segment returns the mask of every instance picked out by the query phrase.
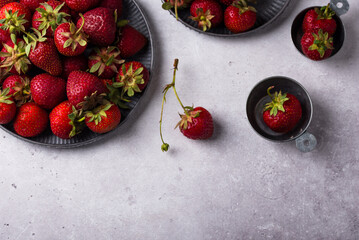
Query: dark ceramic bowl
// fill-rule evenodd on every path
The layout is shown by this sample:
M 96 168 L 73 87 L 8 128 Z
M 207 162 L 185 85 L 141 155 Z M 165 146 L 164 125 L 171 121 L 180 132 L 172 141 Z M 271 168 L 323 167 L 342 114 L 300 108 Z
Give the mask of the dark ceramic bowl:
M 345 38 L 345 30 L 344 25 L 339 16 L 344 15 L 349 9 L 349 3 L 345 0 L 332 0 L 330 6 L 337 14 L 333 17 L 337 24 L 337 29 L 333 37 L 333 46 L 334 48 L 330 57 L 332 57 L 342 48 Z M 293 43 L 299 52 L 304 56 L 305 56 L 302 50 L 301 43 L 301 39 L 304 33 L 302 29 L 302 26 L 305 15 L 309 10 L 316 8 L 322 8 L 319 6 L 314 6 L 305 9 L 298 14 L 292 23 L 291 34 L 292 39 Z
M 259 135 L 268 140 L 278 142 L 284 142 L 296 140 L 298 142 L 302 141 L 305 149 L 299 149 L 305 152 L 313 150 L 317 142 L 307 142 L 308 137 L 316 139 L 313 135 L 306 133 L 306 131 L 309 126 L 312 119 L 313 111 L 312 101 L 308 93 L 304 88 L 304 87 L 294 80 L 283 76 L 275 76 L 264 79 L 255 86 L 250 93 L 247 100 L 246 110 L 248 119 L 252 127 Z M 297 98 L 301 104 L 302 110 L 302 117 L 294 129 L 287 133 L 278 133 L 273 131 L 267 126 L 263 120 L 263 111 L 265 104 L 271 101 L 269 96 L 267 94 L 267 89 L 271 86 L 275 87 L 271 92 L 280 91 L 284 93 L 290 93 L 297 97 Z
M 16 134 L 11 123 L 6 125 L 0 125 L 2 129 L 14 136 L 28 142 L 50 147 L 63 148 L 72 148 L 81 146 L 96 142 L 114 133 L 118 128 L 122 127 L 144 95 L 152 80 L 152 72 L 154 65 L 154 47 L 149 24 L 144 13 L 138 4 L 133 0 L 124 0 L 123 2 L 125 11 L 124 12 L 124 18 L 130 20 L 131 25 L 147 37 L 148 41 L 147 47 L 135 56 L 129 60 L 135 60 L 140 62 L 150 71 L 150 80 L 145 90 L 141 94 L 137 94 L 133 97 L 128 110 L 121 109 L 122 118 L 120 123 L 115 130 L 112 131 L 105 134 L 97 134 L 92 132 L 88 129 L 71 139 L 60 139 L 52 133 L 49 127 L 45 133 L 33 138 L 24 138 Z
M 190 12 L 189 8 L 177 11 L 179 16 L 178 21 L 185 25 L 187 27 L 198 32 L 213 36 L 226 37 L 235 37 L 249 34 L 250 33 L 257 32 L 274 22 L 274 20 L 280 16 L 284 11 L 287 7 L 290 1 L 291 0 L 278 0 L 264 1 L 260 0 L 255 4 L 251 4 L 256 8 L 257 12 L 257 19 L 256 23 L 253 28 L 245 32 L 235 34 L 230 32 L 223 24 L 217 27 L 209 29 L 205 32 L 198 28 L 196 23 L 190 19 Z M 175 16 L 174 10 L 169 10 L 172 16 L 176 17 Z M 224 11 L 226 6 L 222 5 L 223 11 Z M 163 4 L 164 0 L 162 0 Z

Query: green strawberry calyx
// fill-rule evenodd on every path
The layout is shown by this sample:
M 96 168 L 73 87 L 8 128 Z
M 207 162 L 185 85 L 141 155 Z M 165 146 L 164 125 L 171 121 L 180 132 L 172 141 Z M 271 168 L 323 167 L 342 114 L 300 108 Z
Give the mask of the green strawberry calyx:
M 248 11 L 252 11 L 256 13 L 257 12 L 256 9 L 252 6 L 248 6 L 247 1 L 245 0 L 236 0 L 231 4 L 234 6 L 238 8 L 239 10 L 239 14 L 243 14 L 243 13 Z
M 324 33 L 323 32 L 321 28 L 318 32 L 318 34 L 312 33 L 314 40 L 313 44 L 308 48 L 308 50 L 315 51 L 315 50 L 319 52 L 321 58 L 323 58 L 325 54 L 325 52 L 329 49 L 334 49 L 333 44 L 333 38 L 329 36 L 328 32 Z
M 65 2 L 61 3 L 63 4 L 58 5 L 55 9 L 47 3 L 41 3 L 40 5 L 44 7 L 44 8 L 39 7 L 39 8 L 35 9 L 40 13 L 41 17 L 37 19 L 34 20 L 42 22 L 39 26 L 39 30 L 44 30 L 46 31 L 50 26 L 54 33 L 55 29 L 56 30 L 57 26 L 63 23 L 67 22 L 66 17 L 69 17 L 70 15 L 63 12 L 60 12 L 61 8 L 64 6 Z
M 75 51 L 78 45 L 84 47 L 87 45 L 88 41 L 88 35 L 83 31 L 83 27 L 85 22 L 84 16 L 80 13 L 80 15 L 82 19 L 82 23 L 80 28 L 78 30 L 75 25 L 75 24 L 71 22 L 70 25 L 70 32 L 63 32 L 60 34 L 69 39 L 65 41 L 63 46 L 64 48 L 71 47 L 72 51 Z
M 120 56 L 120 52 L 117 47 L 111 46 L 103 48 L 100 48 L 102 49 L 96 48 L 94 50 L 96 54 L 97 55 L 90 56 L 89 58 L 90 60 L 94 60 L 97 62 L 90 68 L 90 73 L 93 73 L 98 72 L 98 76 L 100 76 L 104 71 L 106 67 L 110 67 L 113 72 L 118 73 L 117 66 L 115 65 L 119 65 L 125 62 L 123 59 L 118 59 L 118 56 Z
M 77 107 L 79 107 L 81 111 L 85 111 L 89 110 L 89 111 L 94 109 L 99 105 L 103 105 L 107 100 L 104 98 L 108 95 L 105 93 L 98 94 L 96 90 L 95 92 L 90 95 L 91 96 L 86 96 L 84 97 L 84 101 L 80 102 Z M 81 113 L 80 114 L 81 116 Z
M 173 8 L 175 9 L 175 14 L 177 21 L 178 19 L 178 10 L 185 8 L 187 8 L 189 5 L 193 0 L 167 0 L 162 4 L 162 8 L 165 10 L 169 10 Z
M 271 97 L 272 101 L 266 104 L 264 110 L 265 111 L 270 110 L 270 115 L 275 116 L 277 115 L 278 111 L 286 112 L 283 106 L 284 102 L 288 101 L 290 99 L 288 98 L 287 97 L 287 93 L 282 94 L 282 92 L 281 91 L 277 92 L 275 92 L 274 97 L 270 92 L 270 90 L 274 88 L 274 86 L 272 86 L 267 89 L 267 92 L 270 97 Z
M 15 35 L 21 31 L 25 31 L 25 29 L 24 24 L 28 22 L 25 18 L 25 14 L 19 15 L 18 16 L 18 11 L 13 12 L 12 10 L 5 10 L 5 18 L 4 18 L 0 20 L 0 24 L 2 24 L 1 28 L 4 30 L 8 30 L 10 33 Z
M 25 42 L 21 41 L 20 40 L 17 44 L 16 41 L 16 36 L 14 40 L 13 38 L 12 40 L 14 44 L 14 47 L 10 47 L 10 46 L 6 44 L 2 44 L 6 50 L 6 52 L 0 52 L 0 57 L 4 57 L 5 59 L 0 65 L 1 68 L 6 68 L 8 72 L 9 71 L 14 67 L 16 71 L 20 74 L 24 74 L 29 70 L 29 66 L 31 63 L 27 56 L 26 55 L 25 50 L 26 46 Z
M 200 116 L 201 110 L 196 110 L 195 112 L 193 106 L 191 107 L 187 106 L 183 108 L 186 110 L 185 114 L 179 114 L 181 118 L 181 119 L 177 124 L 175 127 L 175 128 L 179 127 L 182 129 L 186 130 L 188 127 L 188 122 L 192 123 L 193 122 L 193 118 L 196 118 Z
M 196 15 L 198 16 L 193 17 L 193 16 L 189 18 L 192 19 L 194 21 L 198 22 L 198 27 L 201 28 L 202 26 L 202 30 L 205 31 L 206 31 L 211 28 L 212 25 L 211 20 L 216 16 L 212 15 L 209 9 L 205 12 L 204 13 L 203 8 L 198 8 L 196 11 Z
M 11 104 L 15 103 L 11 100 L 11 95 L 9 95 L 10 88 L 5 88 L 2 92 L 0 89 L 0 103 Z
M 31 47 L 34 51 L 36 47 L 38 42 L 44 42 L 48 39 L 45 37 L 46 31 L 47 30 L 45 30 L 41 32 L 38 30 L 34 28 L 31 29 L 35 32 L 34 33 L 30 33 L 24 32 L 25 36 L 24 34 L 23 38 L 26 44 L 25 51 L 26 55 L 29 56 L 31 49 Z
M 72 129 L 70 133 L 69 132 L 69 137 L 71 138 L 80 133 L 81 133 L 84 128 L 85 124 L 84 123 L 85 117 L 82 111 L 77 110 L 73 105 L 72 107 L 72 111 L 68 116 L 68 117 L 70 120 L 69 124 L 72 126 Z
M 97 125 L 101 122 L 103 117 L 107 118 L 106 110 L 107 111 L 115 104 L 108 102 L 103 105 L 101 105 L 96 108 L 92 111 L 88 111 L 85 113 L 85 117 L 90 119 L 87 121 L 89 122 L 94 122 L 96 126 Z
M 314 9 L 315 11 L 318 15 L 317 20 L 324 19 L 332 19 L 332 17 L 336 14 L 335 11 L 334 11 L 330 8 L 330 4 L 329 4 L 325 6 L 324 6 L 319 9 L 320 8 L 316 8 Z
M 141 67 L 134 71 L 133 68 L 133 64 L 131 64 L 127 70 L 126 72 L 126 69 L 125 64 L 122 64 L 122 75 L 119 76 L 119 81 L 113 83 L 113 87 L 118 88 L 122 88 L 122 97 L 126 92 L 129 97 L 130 97 L 134 96 L 135 92 L 141 92 L 141 91 L 138 86 L 140 84 L 144 84 L 145 82 L 143 78 L 143 74 L 142 73 L 144 69 L 145 68 Z
M 15 82 L 15 86 L 13 88 L 14 91 L 13 96 L 17 104 L 17 107 L 19 107 L 24 104 L 32 101 L 32 98 L 30 86 L 30 79 L 27 77 L 21 77 L 20 75 L 20 82 Z

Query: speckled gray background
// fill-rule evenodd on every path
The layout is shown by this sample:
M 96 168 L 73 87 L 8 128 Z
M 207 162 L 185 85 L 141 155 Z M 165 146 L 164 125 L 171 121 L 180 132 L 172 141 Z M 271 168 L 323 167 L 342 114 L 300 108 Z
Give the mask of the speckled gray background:
M 71 150 L 50 149 L 23 142 L 1 131 L 0 140 L 0 239 L 95 239 L 169 239 L 173 240 L 206 239 L 359 239 L 359 124 L 358 45 L 359 33 L 357 16 L 359 8 L 359 1 L 350 1 L 351 9 L 342 19 L 347 29 L 347 38 L 342 50 L 333 58 L 324 62 L 313 62 L 300 55 L 292 44 L 290 36 L 291 22 L 299 11 L 311 5 L 326 5 L 325 1 L 293 0 L 286 12 L 273 26 L 260 33 L 236 39 L 225 39 L 210 37 L 189 30 L 160 8 L 160 0 L 137 0 L 149 16 L 159 49 L 156 56 L 158 65 L 153 82 L 145 98 L 130 121 L 112 137 L 98 144 Z M 246 99 L 252 87 L 262 79 L 274 75 L 284 75 L 297 80 L 309 91 L 314 103 L 314 117 L 309 130 L 317 136 L 319 144 L 315 151 L 305 154 L 298 151 L 292 143 L 274 144 L 263 139 L 253 132 L 247 120 L 245 110 Z M 178 120 L 179 107 L 173 94 L 169 92 L 164 119 L 164 137 L 171 146 L 169 153 L 161 153 L 158 123 L 160 115 L 161 93 L 163 86 L 171 81 L 172 65 L 174 57 L 180 58 L 177 89 L 184 103 L 204 106 L 212 113 L 216 123 L 215 136 L 209 141 L 194 141 L 184 138 L 174 127 Z

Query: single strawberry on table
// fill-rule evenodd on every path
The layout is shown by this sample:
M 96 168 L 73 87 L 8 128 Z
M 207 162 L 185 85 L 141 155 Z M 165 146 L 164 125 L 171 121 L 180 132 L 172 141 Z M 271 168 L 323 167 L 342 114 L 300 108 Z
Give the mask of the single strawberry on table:
M 227 29 L 228 29 L 233 33 L 238 33 L 246 31 L 252 28 L 256 22 L 256 10 L 253 6 L 248 6 L 246 0 L 236 0 L 231 5 L 226 8 L 224 15 L 224 23 Z
M 329 7 L 330 3 L 326 6 L 321 7 L 323 8 L 316 8 L 309 10 L 306 14 L 304 18 L 302 27 L 304 33 L 308 32 L 312 32 L 317 33 L 321 28 L 323 32 L 328 32 L 328 33 L 331 37 L 336 32 L 337 24 L 334 18 L 333 17 L 336 13 Z
M 69 139 L 80 133 L 83 128 L 84 123 L 83 121 L 83 117 L 79 116 L 79 111 L 68 101 L 64 101 L 55 107 L 51 112 L 49 116 L 51 130 L 53 134 L 60 138 L 65 139 Z
M 316 33 L 306 32 L 303 36 L 301 40 L 301 44 L 302 50 L 305 55 L 312 60 L 317 61 L 323 60 L 331 56 L 331 54 L 334 48 L 333 45 L 333 38 L 328 35 L 330 34 L 326 33 L 324 33 L 321 29 Z
M 117 46 L 120 51 L 120 55 L 124 58 L 128 58 L 133 56 L 145 47 L 148 41 L 146 37 L 141 33 L 131 26 L 127 24 L 126 25 L 120 28 L 119 35 L 119 41 L 117 44 Z
M 48 113 L 43 109 L 33 102 L 28 102 L 30 103 L 26 103 L 19 108 L 14 121 L 13 125 L 16 133 L 23 137 L 34 137 L 39 135 L 44 132 L 48 125 L 49 119 Z
M 16 112 L 16 105 L 14 101 L 14 100 L 9 93 L 9 88 L 6 88 L 2 90 L 4 91 L 0 91 L 0 124 L 6 124 L 12 121 L 15 116 Z
M 287 93 L 282 94 L 282 92 L 275 92 L 274 97 L 269 91 L 274 88 L 274 86 L 270 86 L 267 91 L 268 95 L 271 97 L 272 101 L 266 104 L 264 110 L 263 115 L 263 119 L 266 125 L 272 130 L 276 132 L 283 133 L 289 132 L 289 131 L 293 130 L 301 118 L 302 116 L 302 108 L 300 103 L 298 99 L 294 95 Z
M 223 11 L 221 6 L 217 1 L 213 0 L 195 0 L 191 5 L 190 9 L 190 13 L 192 17 L 190 17 L 192 20 L 198 22 L 198 27 L 203 29 L 201 30 L 206 31 L 211 28 L 217 26 L 223 22 Z
M 163 108 L 167 93 L 170 88 L 173 88 L 175 94 L 181 106 L 184 111 L 184 114 L 180 114 L 181 120 L 176 126 L 180 129 L 181 133 L 188 138 L 195 140 L 202 140 L 210 138 L 213 134 L 214 130 L 213 120 L 211 115 L 205 108 L 201 107 L 185 107 L 182 103 L 178 96 L 175 86 L 175 80 L 176 72 L 178 69 L 178 59 L 175 59 L 174 66 L 173 80 L 171 84 L 167 85 L 164 90 L 164 94 L 162 102 L 161 114 L 160 123 L 160 136 L 162 141 L 162 145 L 161 147 L 162 151 L 168 151 L 169 147 L 169 144 L 164 142 L 162 134 L 162 126 Z

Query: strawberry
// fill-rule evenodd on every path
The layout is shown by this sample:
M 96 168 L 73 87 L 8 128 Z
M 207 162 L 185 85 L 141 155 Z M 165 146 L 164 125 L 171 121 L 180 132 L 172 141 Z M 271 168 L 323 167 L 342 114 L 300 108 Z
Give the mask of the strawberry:
M 9 93 L 9 88 L 6 88 L 2 91 L 0 91 L 0 124 L 6 124 L 12 121 L 15 116 L 16 112 L 16 106 L 14 100 Z
M 228 6 L 232 5 L 235 0 L 218 0 L 223 4 Z
M 9 32 L 4 30 L 0 28 L 0 44 L 1 44 L 0 46 L 3 47 L 3 43 L 6 43 L 7 41 L 11 41 L 10 34 Z
M 201 107 L 185 107 L 178 96 L 175 86 L 175 80 L 176 72 L 178 69 L 178 64 L 179 60 L 175 58 L 174 64 L 174 68 L 173 79 L 172 83 L 167 85 L 163 91 L 164 95 L 163 97 L 162 104 L 160 123 L 160 134 L 162 142 L 162 146 L 161 147 L 162 151 L 168 151 L 169 147 L 169 144 L 164 142 L 162 134 L 162 127 L 163 107 L 166 99 L 166 95 L 169 89 L 173 88 L 175 94 L 180 104 L 184 111 L 184 114 L 180 115 L 181 121 L 175 126 L 177 127 L 179 126 L 181 133 L 188 138 L 195 140 L 206 139 L 210 138 L 213 134 L 214 130 L 213 120 L 211 115 L 205 108 Z
M 93 53 L 89 56 L 88 66 L 90 69 L 90 73 L 93 73 L 97 75 L 102 78 L 110 78 L 114 77 L 117 72 L 118 74 L 118 69 L 120 65 L 125 62 L 121 58 L 119 50 L 116 47 L 110 46 L 106 48 L 105 47 L 100 49 L 96 48 L 95 48 Z
M 46 36 L 53 37 L 55 31 L 57 26 L 70 20 L 70 10 L 65 4 L 60 1 L 54 0 L 50 0 L 45 3 L 42 3 L 36 10 L 33 15 L 32 20 L 32 27 L 41 31 L 46 30 Z
M 227 7 L 224 14 L 224 23 L 227 29 L 228 29 L 233 33 L 238 33 L 246 31 L 253 27 L 256 21 L 256 10 L 253 6 L 248 6 L 245 0 L 235 0 L 232 5 Z
M 112 130 L 120 123 L 121 119 L 121 114 L 120 110 L 116 105 L 109 102 L 107 103 L 99 106 L 92 111 L 87 111 L 85 114 L 85 122 L 88 128 L 92 131 L 96 133 L 104 133 L 108 132 Z
M 0 0 L 0 8 L 1 8 L 5 5 L 9 3 L 14 2 L 14 0 Z
M 270 90 L 274 88 L 274 86 L 270 86 L 267 91 L 273 102 L 266 103 L 263 114 L 263 119 L 266 125 L 273 131 L 281 133 L 285 133 L 291 131 L 298 123 L 302 116 L 302 108 L 300 103 L 298 99 L 293 95 L 288 93 L 282 94 L 280 90 L 280 92 L 275 92 L 274 96 L 271 95 Z
M 223 19 L 223 13 L 222 8 L 220 4 L 214 0 L 195 0 L 191 5 L 190 9 L 191 19 L 194 21 L 198 22 L 198 27 L 203 29 L 203 31 L 206 31 L 212 27 L 215 27 L 222 23 Z
M 39 4 L 42 3 L 46 2 L 46 0 L 20 0 L 20 3 L 26 6 L 31 12 L 35 12 L 36 8 L 37 8 L 41 5 Z
M 116 77 L 116 81 L 117 82 L 112 85 L 117 88 L 121 87 L 122 89 L 122 94 L 127 93 L 128 96 L 133 96 L 135 92 L 141 92 L 146 86 L 149 80 L 149 73 L 145 66 L 141 63 L 139 62 L 133 61 L 131 62 L 123 63 Z
M 62 64 L 55 45 L 53 38 L 47 38 L 42 35 L 36 28 L 34 30 L 37 36 L 33 34 L 28 34 L 28 36 L 24 36 L 25 41 L 27 45 L 25 49 L 26 53 L 29 57 L 30 61 L 36 66 L 43 70 L 44 70 L 54 76 L 59 76 L 62 72 Z
M 87 41 L 88 36 L 86 35 L 82 29 L 83 25 L 82 24 L 78 30 L 75 25 L 72 23 L 62 23 L 62 24 L 58 26 L 55 32 L 54 39 L 57 50 L 62 54 L 66 56 L 76 56 L 81 54 L 86 50 L 87 46 Z M 84 23 L 84 19 L 82 16 L 82 23 Z
M 11 73 L 16 74 L 20 74 L 28 72 L 31 63 L 25 53 L 25 43 L 22 39 L 18 38 L 17 37 L 16 44 L 11 40 L 7 41 L 4 45 L 3 49 L 1 51 L 0 56 L 1 62 L 0 64 L 1 68 L 5 68 Z
M 16 133 L 23 137 L 34 137 L 44 132 L 48 125 L 49 120 L 48 113 L 43 109 L 33 102 L 29 102 L 21 106 L 18 110 L 18 112 L 15 118 L 13 126 Z
M 52 109 L 60 103 L 66 98 L 66 81 L 61 78 L 52 76 L 47 73 L 43 73 L 45 74 L 40 74 L 34 77 L 31 81 L 30 85 L 32 97 L 35 102 L 41 107 L 45 109 Z
M 190 3 L 194 1 L 192 0 L 164 0 L 166 1 L 162 4 L 162 8 L 165 10 L 169 10 L 173 8 L 174 8 L 175 12 L 176 19 L 178 20 L 178 10 L 181 10 L 186 8 L 189 7 Z
M 337 23 L 333 17 L 336 13 L 329 7 L 329 3 L 327 6 L 323 6 L 322 8 L 315 8 L 308 11 L 305 16 L 303 22 L 302 29 L 303 27 L 303 32 L 312 32 L 317 33 L 320 28 L 323 32 L 327 32 L 330 36 L 334 35 L 335 32 L 337 27 Z
M 109 46 L 114 42 L 116 34 L 116 24 L 114 15 L 112 11 L 107 8 L 99 7 L 84 13 L 85 22 L 83 28 L 84 32 L 88 35 L 91 42 L 96 45 L 101 46 Z M 82 20 L 78 20 L 76 27 L 80 28 L 82 24 Z
M 73 106 L 69 101 L 64 101 L 55 107 L 51 112 L 49 116 L 50 122 L 50 126 L 53 134 L 60 138 L 65 139 L 69 139 L 81 132 L 83 123 L 79 117 L 79 113 Z
M 100 95 L 108 92 L 107 89 L 99 78 L 89 73 L 80 71 L 74 71 L 69 74 L 67 85 L 67 95 L 68 99 L 77 109 L 84 108 L 85 110 L 89 109 L 93 109 L 97 103 L 95 98 Z
M 328 58 L 331 54 L 333 49 L 333 38 L 329 36 L 328 32 L 323 34 L 323 31 L 320 29 L 318 32 L 318 34 L 307 32 L 302 36 L 301 42 L 302 50 L 305 55 L 312 60 L 317 61 L 322 60 Z
M 85 12 L 92 8 L 96 7 L 100 2 L 100 0 L 65 0 L 66 4 L 73 10 L 77 12 Z
M 108 86 L 112 86 L 113 82 L 113 80 L 111 79 L 101 79 L 101 80 L 105 86 L 110 85 Z
M 100 4 L 100 7 L 103 7 L 108 8 L 114 11 L 115 10 L 117 10 L 117 15 L 119 18 L 122 14 L 123 10 L 123 1 L 121 0 L 102 0 Z
M 0 9 L 0 24 L 2 29 L 7 30 L 11 33 L 18 33 L 18 32 L 27 30 L 30 26 L 31 20 L 32 15 L 29 9 L 24 5 L 20 3 L 16 2 L 12 2 L 7 4 Z
M 126 25 L 120 29 L 120 36 L 119 41 L 117 44 L 117 46 L 120 51 L 120 53 L 121 57 L 126 58 L 132 57 L 134 55 L 144 48 L 147 43 L 147 38 L 141 33 L 131 26 L 130 25 Z
M 22 105 L 27 102 L 31 101 L 32 95 L 31 97 L 30 82 L 30 78 L 24 75 L 21 76 L 17 75 L 11 75 L 4 80 L 3 84 L 3 88 L 9 88 L 9 94 L 12 95 L 18 107 Z
M 69 75 L 72 71 L 77 71 L 75 70 L 82 71 L 86 71 L 88 67 L 88 62 L 87 58 L 83 55 L 78 55 L 80 56 L 68 57 L 64 57 L 62 61 L 63 63 L 63 70 L 62 77 L 66 79 L 67 79 Z

